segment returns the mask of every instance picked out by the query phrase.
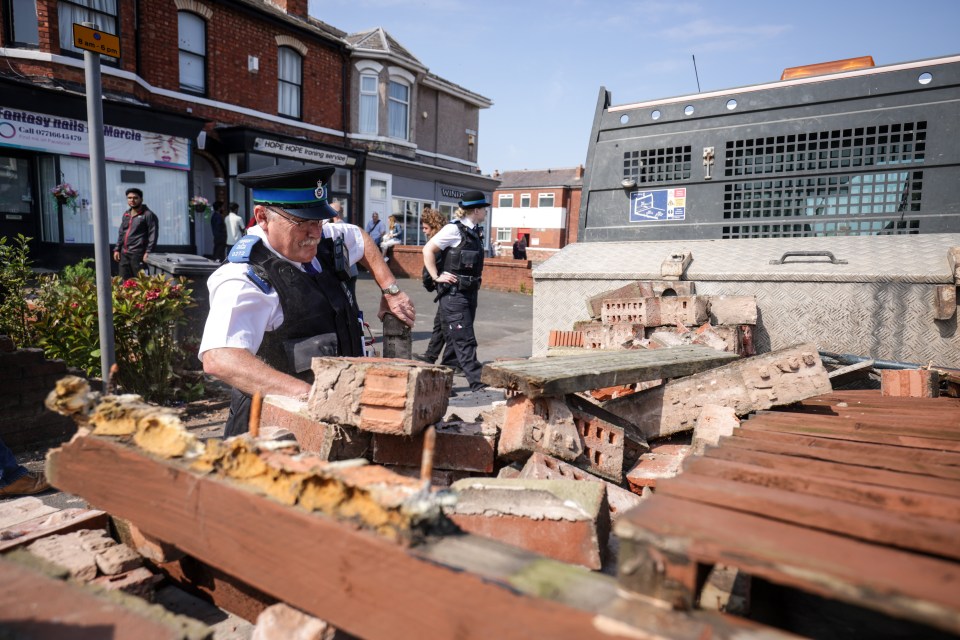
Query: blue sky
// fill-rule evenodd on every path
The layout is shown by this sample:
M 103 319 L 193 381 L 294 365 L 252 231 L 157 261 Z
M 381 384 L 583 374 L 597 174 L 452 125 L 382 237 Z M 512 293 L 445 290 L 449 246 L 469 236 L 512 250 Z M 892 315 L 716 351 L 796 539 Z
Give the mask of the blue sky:
M 960 53 L 960 0 L 848 0 L 787 2 L 767 1 L 601 0 L 308 0 L 311 15 L 351 34 L 381 26 L 435 74 L 493 100 L 494 106 L 480 112 L 479 161 L 481 172 L 572 167 L 584 162 L 600 86 L 610 89 L 614 105 L 696 93 L 697 85 L 691 56 L 695 54 L 701 91 L 738 87 L 778 80 L 783 68 L 871 54 L 877 66 Z

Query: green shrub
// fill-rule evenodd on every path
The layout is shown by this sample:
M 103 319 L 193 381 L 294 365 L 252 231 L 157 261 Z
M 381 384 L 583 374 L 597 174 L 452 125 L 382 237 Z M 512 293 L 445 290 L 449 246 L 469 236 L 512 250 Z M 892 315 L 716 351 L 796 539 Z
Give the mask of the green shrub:
M 192 302 L 192 291 L 185 286 L 186 278 L 172 280 L 162 275 L 151 276 L 142 273 L 137 277 L 122 281 L 118 276 L 112 279 L 112 299 L 117 371 L 112 382 L 124 391 L 139 394 L 150 402 L 165 403 L 179 399 L 190 399 L 202 393 L 202 385 L 187 385 L 175 371 L 186 355 L 176 340 L 176 327 L 185 320 L 185 311 Z M 69 365 L 82 369 L 91 377 L 100 375 L 101 361 L 95 273 L 90 260 L 86 260 L 65 269 L 62 275 L 47 277 L 40 288 L 35 331 L 38 337 L 37 343 L 48 357 L 61 358 Z
M 30 297 L 30 287 L 33 279 L 28 243 L 30 239 L 18 233 L 15 238 L 0 237 L 0 333 L 11 337 L 17 346 L 31 346 L 36 342 L 31 323 L 32 313 Z

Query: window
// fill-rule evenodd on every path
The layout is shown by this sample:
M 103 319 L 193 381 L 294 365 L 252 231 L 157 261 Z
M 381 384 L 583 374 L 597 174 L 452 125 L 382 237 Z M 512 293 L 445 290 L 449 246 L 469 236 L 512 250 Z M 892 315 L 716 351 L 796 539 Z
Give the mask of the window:
M 530 194 L 521 194 L 520 199 L 520 208 L 529 208 L 531 205 L 531 198 Z
M 512 228 L 497 228 L 497 234 L 496 241 L 502 243 L 510 243 L 513 237 L 512 232 Z
M 15 46 L 37 46 L 39 42 L 39 33 L 36 0 L 10 0 L 9 8 L 12 15 L 8 14 L 5 21 L 8 25 L 8 41 Z
M 408 139 L 409 111 L 409 96 L 410 90 L 409 86 L 392 79 L 389 84 L 388 103 L 389 126 L 388 133 L 388 137 L 405 140 Z
M 498 206 L 501 208 L 511 208 L 514 206 L 513 199 L 513 194 L 500 194 L 499 197 Z
M 363 73 L 360 78 L 360 110 L 359 133 L 363 134 L 376 135 L 378 132 L 378 107 L 379 103 L 378 90 L 378 75 L 371 73 Z
M 376 179 L 370 179 L 369 195 L 371 199 L 386 201 L 387 197 L 387 181 Z
M 408 245 L 422 245 L 426 243 L 426 239 L 423 235 L 420 226 L 420 219 L 423 209 L 434 206 L 432 202 L 401 198 L 393 198 L 392 213 L 401 225 L 403 229 L 402 243 Z
M 445 203 L 440 203 L 437 209 L 449 220 L 453 220 L 458 205 Z
M 278 48 L 278 113 L 295 118 L 301 118 L 302 56 L 292 48 L 283 46 Z
M 178 12 L 179 44 L 179 73 L 181 90 L 193 93 L 204 94 L 206 90 L 206 23 L 201 17 L 193 13 L 183 11 Z
M 541 193 L 538 197 L 538 207 L 547 207 L 552 208 L 554 205 L 554 193 Z
M 60 45 L 62 51 L 84 52 L 73 45 L 73 30 L 72 25 L 76 23 L 91 22 L 97 25 L 100 31 L 118 35 L 117 6 L 117 0 L 61 0 L 58 4 L 58 14 Z M 33 4 L 20 2 L 19 4 Z

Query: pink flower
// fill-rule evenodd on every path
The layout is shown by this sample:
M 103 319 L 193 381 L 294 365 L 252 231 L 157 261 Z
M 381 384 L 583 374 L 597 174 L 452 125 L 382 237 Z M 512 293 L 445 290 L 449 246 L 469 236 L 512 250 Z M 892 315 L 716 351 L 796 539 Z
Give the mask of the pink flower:
M 160 291 L 157 289 L 152 289 L 146 293 L 145 299 L 148 301 L 154 300 L 160 297 Z
M 79 304 L 76 302 L 71 302 L 70 305 L 70 307 L 75 309 L 79 307 Z
M 138 303 L 140 302 L 134 304 L 134 307 L 139 310 L 143 310 L 145 307 L 146 306 L 142 303 Z
M 128 280 L 124 281 L 122 286 L 127 289 L 136 287 L 138 282 L 134 279 L 126 279 Z

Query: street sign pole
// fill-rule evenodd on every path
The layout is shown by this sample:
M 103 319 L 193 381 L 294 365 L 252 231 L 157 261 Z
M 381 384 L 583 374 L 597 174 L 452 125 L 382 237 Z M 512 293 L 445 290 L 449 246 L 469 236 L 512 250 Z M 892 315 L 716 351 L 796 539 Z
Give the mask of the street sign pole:
M 109 250 L 105 163 L 103 128 L 101 77 L 100 64 L 100 54 L 85 49 L 84 57 L 91 180 L 95 260 L 98 308 L 99 336 L 101 355 L 101 372 L 105 393 L 109 392 L 110 370 L 115 360 L 115 348 L 112 306 L 111 259 Z M 82 25 L 94 29 L 99 28 L 90 22 Z

